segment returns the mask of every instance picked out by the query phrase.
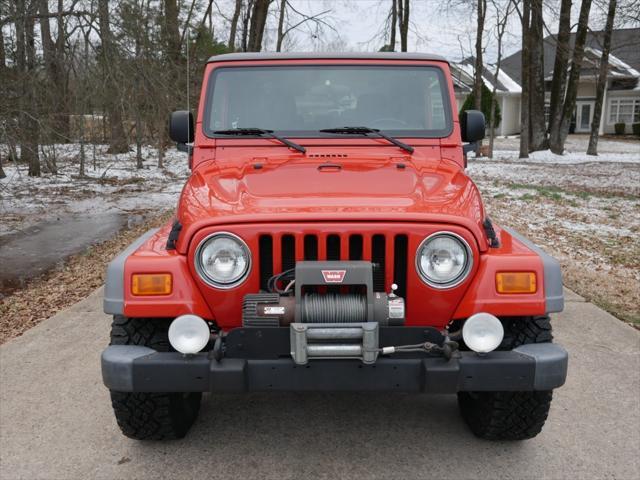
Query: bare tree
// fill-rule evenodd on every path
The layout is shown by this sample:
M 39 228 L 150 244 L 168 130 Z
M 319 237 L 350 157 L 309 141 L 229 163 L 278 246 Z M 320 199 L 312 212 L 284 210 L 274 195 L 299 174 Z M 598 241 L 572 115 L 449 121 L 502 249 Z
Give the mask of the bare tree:
M 571 10 L 572 0 L 561 0 L 561 4 L 559 22 L 558 33 L 556 37 L 556 49 L 550 96 L 550 107 L 548 131 L 550 132 L 559 130 L 562 116 L 562 108 L 566 86 L 566 82 L 568 67 L 568 63 L 570 52 L 571 18 Z
M 19 129 L 20 151 L 21 160 L 29 165 L 28 176 L 40 176 L 41 172 L 39 156 L 39 147 L 40 125 L 37 118 L 37 106 L 35 92 L 35 88 L 37 84 L 36 74 L 35 41 L 35 25 L 34 16 L 36 6 L 34 0 L 16 0 L 14 7 L 14 13 L 16 33 L 16 63 L 21 90 L 19 106 Z
M 548 149 L 548 141 L 546 131 L 545 116 L 544 112 L 545 100 L 544 67 L 544 52 L 543 43 L 544 39 L 543 24 L 543 4 L 542 0 L 530 0 L 531 16 L 530 25 L 528 29 L 529 39 L 529 62 L 530 70 L 527 78 L 522 80 L 529 82 L 529 112 L 530 116 L 529 133 L 529 150 L 530 152 Z
M 325 20 L 326 16 L 332 10 L 327 10 L 311 15 L 305 13 L 297 9 L 286 0 L 281 0 L 277 36 L 276 51 L 281 52 L 285 38 L 293 31 L 306 24 L 313 24 L 316 28 L 312 32 L 312 36 L 318 36 L 324 26 L 335 31 L 335 27 Z M 285 18 L 289 9 L 293 12 L 295 19 L 290 24 L 286 24 Z
M 284 27 L 285 13 L 286 15 L 287 0 L 281 0 L 280 4 L 277 35 L 277 40 L 276 51 L 280 53 L 282 49 L 282 45 L 284 38 L 285 34 Z
M 233 16 L 230 25 L 230 32 L 229 37 L 228 46 L 231 51 L 235 50 L 235 44 L 237 33 L 237 28 L 243 4 L 243 0 L 235 0 L 235 7 Z
M 398 18 L 398 13 L 397 2 L 402 0 L 392 0 L 392 5 L 390 15 L 390 34 L 389 51 L 395 51 L 396 45 L 396 33 Z
M 399 25 L 400 36 L 401 46 L 401 52 L 408 52 L 408 38 L 410 15 L 410 0 L 397 0 L 397 14 Z
M 4 71 L 6 67 L 6 50 L 4 38 L 4 34 L 0 28 L 0 73 L 1 75 Z M 4 6 L 0 1 L 0 14 L 1 16 L 2 12 Z
M 178 22 L 178 6 L 176 0 L 164 0 L 164 21 L 162 25 L 162 33 L 164 40 L 166 57 L 169 62 L 178 62 L 181 52 L 181 40 Z
M 251 14 L 249 34 L 247 47 L 247 51 L 258 52 L 262 50 L 262 44 L 267 18 L 269 7 L 272 0 L 254 0 Z
M 522 77 L 521 94 L 521 121 L 520 144 L 519 158 L 528 158 L 529 154 L 530 108 L 530 82 L 528 81 L 530 68 L 530 53 L 529 30 L 531 13 L 530 10 L 530 0 L 523 0 L 522 12 L 520 13 L 522 28 L 521 79 Z
M 571 64 L 571 70 L 569 75 L 564 103 L 562 107 L 562 116 L 558 130 L 551 131 L 550 142 L 550 148 L 553 153 L 560 154 L 564 153 L 564 145 L 569 132 L 570 124 L 575 110 L 578 85 L 584 54 L 584 49 L 586 41 L 591 0 L 582 0 Z
M 609 56 L 611 45 L 613 28 L 617 4 L 617 0 L 609 0 L 609 4 L 605 29 L 602 52 L 600 62 L 598 78 L 596 86 L 596 98 L 589 142 L 587 152 L 588 155 L 597 155 L 597 148 L 605 88 L 606 88 L 609 62 Z
M 476 30 L 475 49 L 474 76 L 474 84 L 473 88 L 474 100 L 474 108 L 479 111 L 481 110 L 482 100 L 483 71 L 484 67 L 483 58 L 483 47 L 482 43 L 484 30 L 487 5 L 486 0 L 477 0 Z
M 116 66 L 117 60 L 114 41 L 111 30 L 108 0 L 98 0 L 98 15 L 100 31 L 101 47 L 101 62 L 105 85 L 105 99 L 110 128 L 110 141 L 108 153 L 124 153 L 129 151 L 128 143 L 123 124 L 122 116 L 120 90 L 118 84 L 118 80 L 115 76 L 117 72 Z
M 42 42 L 43 55 L 48 84 L 47 93 L 47 102 L 51 109 L 51 115 L 50 128 L 55 136 L 52 140 L 64 142 L 69 141 L 69 112 L 68 75 L 64 54 L 66 42 L 66 27 L 63 15 L 63 0 L 58 0 L 56 15 L 56 39 L 52 38 L 50 26 L 50 17 L 47 0 L 39 0 L 40 23 Z
M 480 112 L 482 109 L 482 98 L 484 65 L 483 56 L 483 37 L 487 6 L 486 0 L 477 0 L 476 7 L 476 31 L 475 48 L 474 71 L 474 82 L 473 86 L 474 104 L 474 108 Z M 477 144 L 476 156 L 480 156 L 480 150 L 482 141 L 478 141 Z
M 508 21 L 514 7 L 513 1 L 509 0 L 506 6 L 495 0 L 491 0 L 495 10 L 496 26 L 497 52 L 497 57 L 494 76 L 495 80 L 493 83 L 491 99 L 492 98 L 491 105 L 489 143 L 489 158 L 493 158 L 493 152 L 496 124 L 496 104 L 497 80 L 500 73 L 502 56 L 502 47 L 503 39 Z

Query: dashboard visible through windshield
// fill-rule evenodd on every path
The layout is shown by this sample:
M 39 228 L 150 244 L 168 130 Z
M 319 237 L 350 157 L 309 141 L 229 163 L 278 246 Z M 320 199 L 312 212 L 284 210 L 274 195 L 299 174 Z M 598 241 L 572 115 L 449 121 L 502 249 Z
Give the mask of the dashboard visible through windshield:
M 381 130 L 395 136 L 436 138 L 449 135 L 452 128 L 451 112 L 445 76 L 440 68 L 428 66 L 350 66 L 318 65 L 314 66 L 250 67 L 220 67 L 215 69 L 209 83 L 205 111 L 204 132 L 209 136 L 216 136 L 216 131 L 253 128 L 272 130 L 284 135 L 304 137 L 315 136 L 340 136 L 320 131 L 348 126 L 364 127 Z

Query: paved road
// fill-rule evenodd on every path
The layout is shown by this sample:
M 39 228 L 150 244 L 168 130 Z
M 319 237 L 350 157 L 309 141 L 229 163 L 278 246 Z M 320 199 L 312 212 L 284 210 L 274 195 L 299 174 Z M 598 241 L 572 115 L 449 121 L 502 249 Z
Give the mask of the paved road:
M 460 419 L 454 396 L 387 394 L 254 394 L 247 396 L 205 396 L 199 421 L 185 440 L 168 443 L 139 443 L 121 436 L 112 417 L 107 392 L 100 383 L 99 353 L 108 340 L 109 320 L 100 310 L 100 290 L 84 300 L 0 348 L 0 479 L 176 478 L 275 479 L 359 478 L 404 479 L 433 478 L 490 478 L 575 479 L 598 478 L 639 479 L 640 467 L 640 333 L 576 296 L 555 320 L 556 339 L 567 347 L 571 355 L 568 383 L 556 393 L 547 426 L 536 439 L 519 443 L 490 443 L 473 438 Z

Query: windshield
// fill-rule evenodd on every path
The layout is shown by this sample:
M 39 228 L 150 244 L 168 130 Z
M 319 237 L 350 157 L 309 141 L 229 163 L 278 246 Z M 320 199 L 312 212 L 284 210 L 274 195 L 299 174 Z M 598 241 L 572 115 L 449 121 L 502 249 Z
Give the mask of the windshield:
M 223 67 L 215 69 L 210 80 L 205 111 L 205 132 L 210 136 L 216 136 L 215 131 L 242 128 L 268 129 L 292 136 L 336 136 L 319 130 L 350 126 L 375 128 L 397 136 L 436 137 L 447 136 L 451 130 L 451 114 L 443 71 L 436 67 L 390 66 L 321 66 L 254 67 Z

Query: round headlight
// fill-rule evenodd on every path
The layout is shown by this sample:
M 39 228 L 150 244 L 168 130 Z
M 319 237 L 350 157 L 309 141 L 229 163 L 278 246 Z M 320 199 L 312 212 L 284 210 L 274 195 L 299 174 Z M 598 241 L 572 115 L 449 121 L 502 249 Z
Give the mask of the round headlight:
M 242 282 L 246 277 L 250 269 L 251 257 L 248 247 L 240 238 L 232 234 L 224 232 L 215 234 L 207 238 L 201 243 L 196 252 L 196 269 L 205 282 L 217 288 L 231 288 Z
M 501 344 L 504 334 L 504 330 L 502 324 L 499 319 L 492 315 L 487 313 L 477 313 L 468 318 L 463 325 L 462 334 L 464 342 L 468 348 L 479 353 L 487 353 L 493 351 Z
M 184 354 L 195 354 L 202 350 L 207 344 L 210 338 L 210 329 L 206 322 L 201 318 L 195 315 L 187 314 L 178 317 L 170 324 L 168 332 L 169 343 L 177 351 Z
M 472 263 L 472 253 L 468 244 L 462 237 L 450 232 L 434 234 L 425 239 L 418 249 L 416 259 L 417 270 L 424 282 L 433 287 L 442 289 L 454 287 L 464 281 L 470 271 Z

